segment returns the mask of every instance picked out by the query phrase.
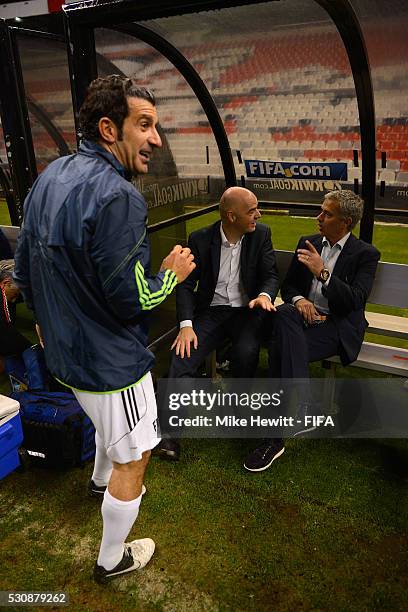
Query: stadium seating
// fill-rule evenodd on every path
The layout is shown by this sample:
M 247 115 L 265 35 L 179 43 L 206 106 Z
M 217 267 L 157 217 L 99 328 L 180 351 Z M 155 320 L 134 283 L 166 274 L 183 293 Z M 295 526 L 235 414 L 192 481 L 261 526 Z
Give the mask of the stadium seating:
M 240 33 L 221 43 L 203 43 L 192 35 L 178 44 L 181 50 L 198 71 L 213 96 L 225 126 L 233 154 L 239 149 L 243 158 L 307 161 L 346 161 L 349 166 L 351 179 L 360 178 L 359 169 L 354 167 L 354 151 L 360 151 L 359 117 L 353 80 L 345 50 L 338 36 L 333 36 L 333 30 L 323 25 L 311 29 L 273 30 L 262 37 Z M 159 101 L 160 120 L 180 176 L 223 176 L 218 149 L 206 116 L 200 104 L 180 73 L 161 55 L 145 44 L 111 32 L 107 37 L 102 29 L 97 36 L 97 51 L 125 74 L 143 75 L 139 82 L 153 88 Z M 378 179 L 388 183 L 405 182 L 408 169 L 408 98 L 401 84 L 402 75 L 407 74 L 404 55 L 405 33 L 397 28 L 393 40 L 386 40 L 378 31 L 367 29 L 376 102 Z M 25 90 L 49 115 L 71 148 L 75 148 L 75 137 L 67 71 L 61 69 L 63 58 L 50 64 L 50 54 L 44 54 L 38 62 L 38 53 L 29 54 L 27 49 L 23 66 L 26 77 Z M 33 135 L 39 171 L 59 154 L 56 147 L 42 126 L 32 120 Z M 382 153 L 386 153 L 386 168 L 381 168 Z M 237 162 L 237 170 L 241 175 L 243 167 Z M 207 164 L 207 146 L 210 160 Z M 0 153 L 4 159 L 4 148 Z

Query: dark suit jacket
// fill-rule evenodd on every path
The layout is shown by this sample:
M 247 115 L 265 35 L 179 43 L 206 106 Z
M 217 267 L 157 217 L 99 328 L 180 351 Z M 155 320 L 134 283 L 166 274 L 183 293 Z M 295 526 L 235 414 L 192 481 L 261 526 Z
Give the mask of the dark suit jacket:
M 178 320 L 192 319 L 199 313 L 209 307 L 213 298 L 217 282 L 219 270 L 221 245 L 220 228 L 220 220 L 212 225 L 194 232 L 189 236 L 188 245 L 195 257 L 196 268 L 185 281 L 177 286 L 176 294 L 177 312 Z M 244 235 L 240 256 L 241 274 L 244 289 L 250 300 L 258 296 L 260 292 L 267 292 L 274 301 L 279 288 L 279 281 L 275 256 L 272 245 L 270 228 L 258 222 L 255 231 Z M 195 290 L 198 282 L 198 287 L 196 293 Z
M 371 291 L 380 254 L 375 247 L 357 238 L 351 234 L 340 254 L 333 271 L 328 287 L 322 289 L 323 294 L 328 300 L 330 312 L 339 331 L 341 349 L 340 356 L 344 366 L 356 359 L 360 350 L 367 324 L 364 313 L 366 303 Z M 304 265 L 300 263 L 295 254 L 281 288 L 281 294 L 284 301 L 290 303 L 293 297 L 297 295 L 303 295 L 307 299 L 314 275 Z M 301 238 L 296 248 L 306 248 L 305 241 L 309 240 L 320 254 L 322 249 L 322 236 L 319 234 Z
M 0 291 L 0 355 L 3 356 L 17 355 L 22 353 L 27 348 L 31 345 L 31 342 L 18 332 L 14 324 L 16 315 L 16 307 L 14 303 L 7 303 L 7 308 Z
M 9 243 L 6 237 L 1 229 L 0 230 L 0 259 L 9 259 L 13 258 L 13 254 Z

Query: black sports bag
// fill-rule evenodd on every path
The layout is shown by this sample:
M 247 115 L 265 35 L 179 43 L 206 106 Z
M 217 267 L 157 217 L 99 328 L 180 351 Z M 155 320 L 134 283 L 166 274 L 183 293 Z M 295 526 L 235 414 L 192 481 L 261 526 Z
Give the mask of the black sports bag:
M 60 467 L 67 468 L 83 464 L 95 455 L 95 430 L 91 421 L 84 412 L 76 399 L 71 393 L 44 391 L 13 392 L 10 396 L 20 402 L 20 413 L 24 435 L 23 447 L 31 458 L 35 458 L 36 462 L 41 463 L 49 467 Z

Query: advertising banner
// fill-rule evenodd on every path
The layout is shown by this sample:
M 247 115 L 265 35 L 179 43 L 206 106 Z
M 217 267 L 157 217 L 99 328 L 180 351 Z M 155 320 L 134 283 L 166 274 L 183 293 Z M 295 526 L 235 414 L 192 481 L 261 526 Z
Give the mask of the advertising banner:
M 308 180 L 314 179 L 321 180 L 336 180 L 347 181 L 347 163 L 339 162 L 334 163 L 328 162 L 290 162 L 276 161 L 254 160 L 245 160 L 246 173 L 248 178 L 266 178 Z

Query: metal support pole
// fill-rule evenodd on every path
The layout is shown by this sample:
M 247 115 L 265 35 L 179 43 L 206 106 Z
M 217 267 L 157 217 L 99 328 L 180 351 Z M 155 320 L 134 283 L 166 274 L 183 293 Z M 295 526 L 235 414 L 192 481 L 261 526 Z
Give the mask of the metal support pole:
M 161 53 L 167 60 L 173 64 L 186 80 L 192 89 L 198 100 L 201 104 L 206 115 L 218 147 L 225 177 L 225 182 L 227 187 L 234 186 L 237 184 L 234 164 L 228 139 L 223 122 L 213 99 L 205 84 L 198 73 L 192 65 L 179 50 L 157 33 L 146 27 L 140 24 L 131 23 L 127 25 L 112 26 L 112 29 L 134 37 L 148 44 Z
M 1 117 L 7 154 L 7 160 L 10 168 L 14 199 L 14 204 L 9 212 L 12 224 L 20 225 L 23 218 L 23 202 L 37 175 L 36 165 L 24 88 L 23 79 L 17 48 L 12 29 L 6 25 L 5 20 L 0 19 L 0 81 L 2 85 L 1 90 Z
M 362 166 L 362 194 L 365 204 L 363 217 L 360 226 L 360 237 L 367 242 L 372 243 L 374 220 L 376 191 L 376 132 L 374 98 L 368 55 L 358 18 L 349 0 L 316 0 L 316 2 L 324 8 L 333 20 L 338 30 L 346 49 L 352 72 L 354 81 L 359 112 L 361 140 Z
M 69 69 L 74 117 L 78 147 L 80 143 L 79 132 L 79 110 L 85 98 L 87 88 L 90 82 L 98 76 L 95 48 L 94 32 L 93 28 L 70 22 L 70 12 L 64 11 L 64 23 L 67 48 Z

